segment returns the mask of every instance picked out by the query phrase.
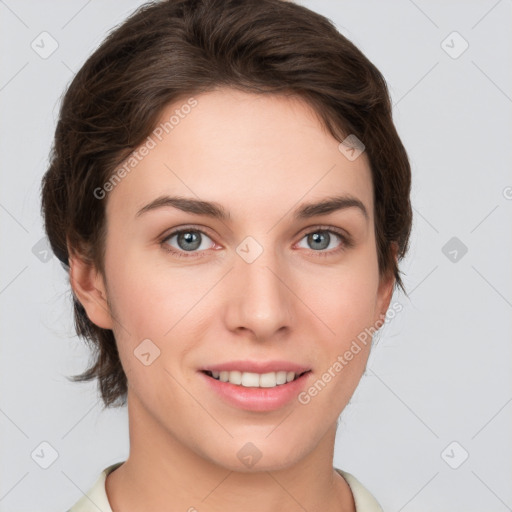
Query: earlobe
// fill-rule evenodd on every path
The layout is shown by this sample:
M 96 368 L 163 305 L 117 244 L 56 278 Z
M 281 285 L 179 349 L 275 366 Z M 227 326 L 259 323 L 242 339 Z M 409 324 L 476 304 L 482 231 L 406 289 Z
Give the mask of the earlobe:
M 69 262 L 70 268 L 69 272 L 70 284 L 75 295 L 84 308 L 89 319 L 100 328 L 109 329 L 113 328 L 112 318 L 107 299 L 107 293 L 103 277 L 93 264 L 84 261 L 77 253 L 69 256 Z

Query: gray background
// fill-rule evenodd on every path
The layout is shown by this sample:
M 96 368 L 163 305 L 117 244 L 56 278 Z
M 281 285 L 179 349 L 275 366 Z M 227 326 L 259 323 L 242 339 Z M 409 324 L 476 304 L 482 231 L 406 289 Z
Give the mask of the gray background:
M 354 474 L 378 498 L 385 511 L 494 512 L 512 510 L 512 313 L 512 172 L 512 67 L 511 1 L 366 1 L 302 0 L 302 4 L 326 16 L 377 65 L 387 79 L 395 107 L 394 118 L 412 163 L 415 220 L 410 253 L 402 266 L 410 299 L 396 293 L 395 298 L 405 309 L 385 327 L 368 364 L 368 370 L 339 424 L 334 464 Z M 102 411 L 95 383 L 73 385 L 64 376 L 82 372 L 90 356 L 85 344 L 74 336 L 67 277 L 57 260 L 46 252 L 39 209 L 39 186 L 46 166 L 61 95 L 74 74 L 111 28 L 123 20 L 141 1 L 71 0 L 49 2 L 0 0 L 1 69 L 0 74 L 0 145 L 1 157 L 0 222 L 2 236 L 0 269 L 1 363 L 0 427 L 1 435 L 0 511 L 64 511 L 80 498 L 106 466 L 126 458 L 129 446 L 126 409 Z M 50 56 L 40 54 L 51 50 L 52 38 L 59 46 Z M 53 449 L 57 458 L 46 470 L 40 467 L 52 461 Z

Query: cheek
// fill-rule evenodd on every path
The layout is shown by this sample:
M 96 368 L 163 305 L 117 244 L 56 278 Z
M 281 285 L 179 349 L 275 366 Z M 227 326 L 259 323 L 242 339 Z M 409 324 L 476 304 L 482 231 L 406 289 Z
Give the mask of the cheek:
M 369 255 L 361 254 L 351 259 L 349 263 L 341 265 L 335 270 L 317 272 L 314 276 L 310 273 L 303 276 L 302 296 L 307 298 L 306 302 L 312 311 L 336 334 L 329 337 L 338 344 L 343 344 L 348 342 L 366 328 L 373 324 L 375 317 L 375 309 L 379 279 L 376 259 Z
M 155 268 L 141 250 L 130 245 L 130 240 L 112 236 L 110 240 L 110 244 L 107 248 L 105 261 L 109 296 L 116 308 L 117 319 L 137 326 L 142 318 L 151 318 L 151 313 L 156 314 L 165 304 L 177 298 L 176 286 L 172 287 L 162 278 L 164 269 Z M 148 327 L 152 325 L 156 328 L 155 323 L 150 323 Z
M 194 340 L 202 324 L 196 319 L 206 304 L 215 307 L 208 300 L 204 300 L 206 291 L 213 287 L 219 276 L 211 272 L 201 272 L 197 266 L 197 270 L 170 268 L 163 263 L 162 269 L 154 265 L 148 265 L 144 259 L 127 251 L 122 259 L 116 259 L 114 253 L 110 257 L 110 266 L 107 270 L 108 293 L 112 312 L 115 318 L 115 327 L 114 331 L 123 365 L 132 363 L 134 352 L 144 339 L 149 339 L 162 351 L 168 352 L 171 345 L 176 352 L 176 345 L 169 342 L 177 336 L 182 340 Z M 187 345 L 181 342 L 182 351 L 187 349 Z
M 111 310 L 114 318 L 114 331 L 121 358 L 129 362 L 128 356 L 132 355 L 137 346 L 145 339 L 156 340 L 170 328 L 172 320 L 167 314 L 168 307 L 162 300 L 163 294 L 160 290 L 163 286 L 157 272 L 152 271 L 139 260 L 131 255 L 129 251 L 125 251 L 122 256 L 113 251 L 107 253 L 106 261 L 107 287 Z M 175 295 L 171 289 L 166 295 L 166 300 L 171 301 Z M 118 241 L 119 246 L 123 245 Z
M 378 272 L 372 272 L 371 266 L 356 272 L 353 266 L 348 272 L 340 272 L 324 282 L 317 282 L 320 291 L 314 294 L 311 308 L 323 322 L 318 324 L 325 334 L 321 336 L 322 346 L 318 354 L 316 380 L 305 398 L 314 402 L 313 408 L 320 413 L 327 402 L 333 406 L 333 417 L 344 409 L 358 385 L 365 369 L 372 343 L 371 329 L 374 323 L 375 305 L 378 277 Z

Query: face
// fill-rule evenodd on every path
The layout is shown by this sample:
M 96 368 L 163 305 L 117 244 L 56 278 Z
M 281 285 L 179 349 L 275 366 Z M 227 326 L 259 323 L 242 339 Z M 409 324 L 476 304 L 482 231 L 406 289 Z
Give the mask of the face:
M 371 339 L 352 350 L 352 357 L 344 357 L 364 330 L 377 324 L 389 305 L 392 283 L 379 279 L 375 238 L 371 172 L 365 153 L 351 162 L 338 148 L 339 143 L 327 133 L 309 107 L 296 98 L 242 93 L 227 88 L 195 96 L 196 106 L 185 109 L 168 134 L 152 135 L 151 148 L 103 200 L 107 201 L 107 233 L 104 288 L 111 314 L 92 306 L 87 310 L 93 322 L 114 330 L 122 364 L 128 379 L 130 414 L 141 414 L 173 439 L 199 456 L 227 468 L 241 471 L 240 449 L 251 442 L 261 454 L 257 470 L 287 466 L 312 452 L 336 425 L 336 420 L 350 399 L 366 366 Z M 274 387 L 254 388 L 216 381 L 202 371 L 236 361 L 260 363 L 277 362 L 277 366 L 295 365 L 306 373 L 296 381 Z M 212 215 L 213 207 L 162 199 L 166 197 L 213 203 L 226 215 Z M 186 100 L 163 111 L 161 121 L 165 122 Z M 325 208 L 304 207 L 340 197 Z

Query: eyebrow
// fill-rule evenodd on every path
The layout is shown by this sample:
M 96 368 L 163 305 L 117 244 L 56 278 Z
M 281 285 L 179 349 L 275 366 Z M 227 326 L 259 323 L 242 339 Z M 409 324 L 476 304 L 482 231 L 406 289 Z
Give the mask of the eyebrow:
M 173 207 L 188 213 L 199 215 L 204 215 L 225 221 L 230 219 L 230 214 L 223 206 L 218 203 L 189 198 L 174 196 L 160 196 L 143 207 L 136 213 L 136 218 L 147 212 L 164 207 Z M 344 195 L 340 196 L 334 196 L 325 198 L 317 202 L 305 204 L 301 205 L 292 212 L 295 219 L 305 219 L 317 216 L 327 215 L 336 211 L 355 208 L 362 213 L 366 220 L 369 220 L 369 214 L 363 202 L 356 198 L 350 195 Z

